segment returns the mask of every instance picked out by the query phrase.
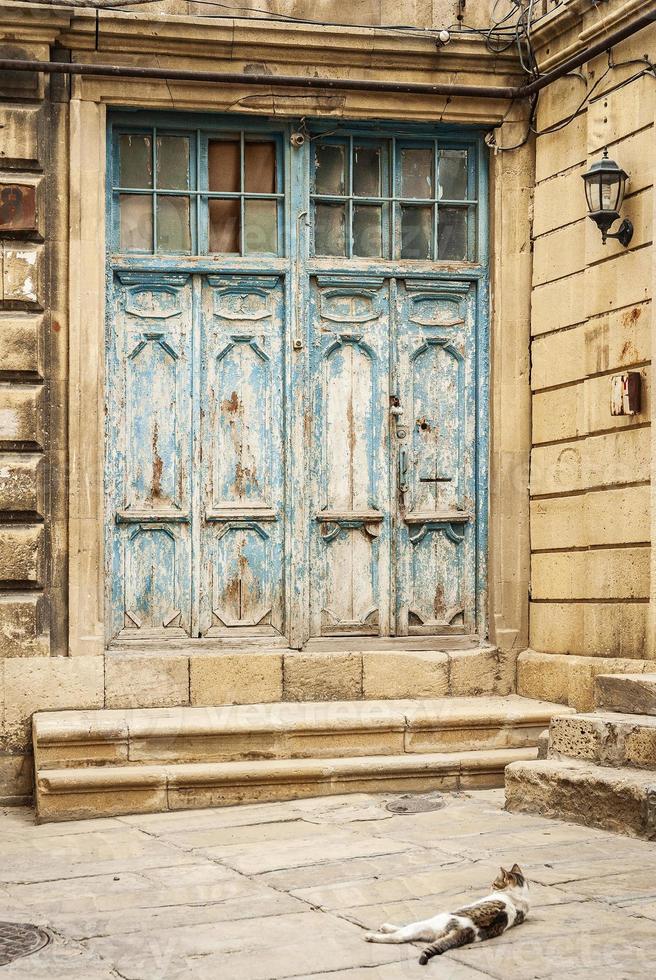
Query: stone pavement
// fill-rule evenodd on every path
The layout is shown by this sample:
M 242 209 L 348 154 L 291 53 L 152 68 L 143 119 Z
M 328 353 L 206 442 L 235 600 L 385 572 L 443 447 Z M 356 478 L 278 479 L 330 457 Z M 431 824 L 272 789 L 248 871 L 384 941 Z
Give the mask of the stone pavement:
M 0 920 L 31 922 L 49 929 L 54 943 L 36 954 L 3 967 L 1 979 L 58 980 L 179 980 L 274 980 L 291 977 L 366 980 L 439 976 L 448 980 L 556 978 L 560 980 L 619 980 L 653 977 L 656 958 L 656 845 L 583 827 L 503 811 L 503 792 L 495 790 L 444 795 L 445 807 L 434 812 L 395 815 L 384 805 L 394 797 L 364 795 L 34 826 L 28 809 L 0 810 Z M 361 933 L 386 921 L 408 921 L 485 894 L 500 864 L 509 866 L 518 860 L 531 880 L 533 908 L 527 923 L 488 943 L 456 950 L 420 968 L 416 947 L 366 944 Z

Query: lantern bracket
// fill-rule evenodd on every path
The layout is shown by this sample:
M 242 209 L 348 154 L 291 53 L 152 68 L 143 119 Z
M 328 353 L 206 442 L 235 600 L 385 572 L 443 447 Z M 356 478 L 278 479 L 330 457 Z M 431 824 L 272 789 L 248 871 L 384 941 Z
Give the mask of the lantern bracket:
M 632 238 L 634 229 L 632 222 L 628 219 L 624 219 L 616 233 L 602 232 L 602 238 L 604 245 L 608 238 L 617 239 L 623 247 L 628 247 Z

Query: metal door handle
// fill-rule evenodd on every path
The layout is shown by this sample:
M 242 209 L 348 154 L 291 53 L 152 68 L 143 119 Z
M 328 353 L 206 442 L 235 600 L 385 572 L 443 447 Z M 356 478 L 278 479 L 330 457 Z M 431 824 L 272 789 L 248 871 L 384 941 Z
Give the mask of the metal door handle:
M 402 495 L 408 492 L 409 487 L 405 481 L 407 470 L 407 449 L 403 446 L 399 448 L 398 462 L 399 468 L 399 491 Z

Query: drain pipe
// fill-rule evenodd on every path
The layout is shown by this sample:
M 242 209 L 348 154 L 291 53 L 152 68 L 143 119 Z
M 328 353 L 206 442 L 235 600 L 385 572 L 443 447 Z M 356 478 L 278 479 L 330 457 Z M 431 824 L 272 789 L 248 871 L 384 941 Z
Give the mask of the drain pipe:
M 642 15 L 631 23 L 610 33 L 603 39 L 579 54 L 568 59 L 556 68 L 525 84 L 518 86 L 483 86 L 442 83 L 399 82 L 370 79 L 329 78 L 214 71 L 203 71 L 169 68 L 9 59 L 0 59 L 0 71 L 34 72 L 102 77 L 152 79 L 266 87 L 281 87 L 325 90 L 383 92 L 432 96 L 469 97 L 480 99 L 516 99 L 530 97 L 577 68 L 648 26 L 656 22 L 656 4 L 652 2 L 650 12 Z

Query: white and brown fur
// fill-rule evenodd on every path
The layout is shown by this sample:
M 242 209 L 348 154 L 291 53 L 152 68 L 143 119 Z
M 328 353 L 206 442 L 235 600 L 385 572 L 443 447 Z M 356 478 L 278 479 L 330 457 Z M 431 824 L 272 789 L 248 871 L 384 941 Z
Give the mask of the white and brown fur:
M 528 914 L 529 908 L 528 884 L 519 866 L 515 864 L 509 872 L 502 869 L 492 885 L 493 890 L 489 895 L 469 905 L 460 908 L 453 912 L 440 913 L 431 918 L 403 926 L 386 923 L 381 926 L 378 932 L 366 933 L 363 938 L 368 942 L 385 943 L 400 943 L 422 941 L 430 943 L 422 952 L 418 963 L 425 965 L 433 956 L 440 955 L 448 950 L 501 935 L 506 929 L 522 923 Z

